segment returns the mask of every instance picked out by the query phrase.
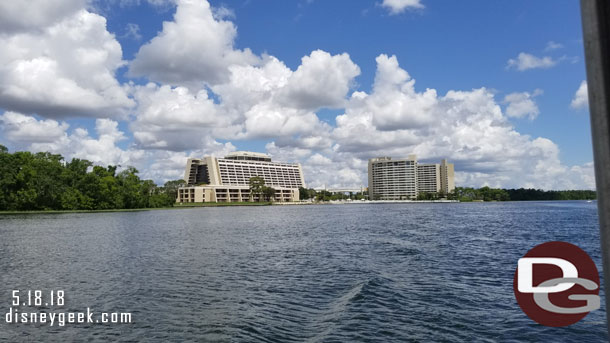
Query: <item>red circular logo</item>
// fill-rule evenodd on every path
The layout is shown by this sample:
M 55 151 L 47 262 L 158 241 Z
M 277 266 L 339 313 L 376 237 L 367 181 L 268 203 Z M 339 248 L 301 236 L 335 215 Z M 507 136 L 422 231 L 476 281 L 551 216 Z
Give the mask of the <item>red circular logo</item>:
M 529 251 L 518 262 L 518 266 L 515 272 L 513 286 L 516 299 L 519 305 L 526 315 L 538 323 L 546 326 L 561 327 L 573 324 L 581 320 L 591 311 L 599 308 L 600 304 L 599 293 L 599 274 L 594 262 L 585 251 L 574 245 L 566 242 L 554 241 L 538 245 Z

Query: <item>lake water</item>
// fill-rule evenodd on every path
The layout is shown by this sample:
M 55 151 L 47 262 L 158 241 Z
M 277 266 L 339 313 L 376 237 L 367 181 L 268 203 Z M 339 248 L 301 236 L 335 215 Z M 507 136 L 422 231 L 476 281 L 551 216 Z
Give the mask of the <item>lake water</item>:
M 602 309 L 592 312 L 577 324 L 564 328 L 543 327 L 530 320 L 516 305 L 512 285 L 517 260 L 536 244 L 553 240 L 568 241 L 586 250 L 601 270 L 596 202 L 513 202 L 509 203 L 411 204 L 372 204 L 202 208 L 132 212 L 0 216 L 0 340 L 13 341 L 195 341 L 276 342 L 302 341 L 325 342 L 382 341 L 544 341 L 581 342 L 608 341 L 602 294 Z M 87 307 L 96 312 L 132 312 L 132 324 L 67 324 L 62 327 L 45 324 L 6 323 L 4 316 L 11 306 L 12 290 L 41 290 L 46 301 L 51 290 L 65 290 L 65 307 L 19 307 L 24 312 L 84 311 Z

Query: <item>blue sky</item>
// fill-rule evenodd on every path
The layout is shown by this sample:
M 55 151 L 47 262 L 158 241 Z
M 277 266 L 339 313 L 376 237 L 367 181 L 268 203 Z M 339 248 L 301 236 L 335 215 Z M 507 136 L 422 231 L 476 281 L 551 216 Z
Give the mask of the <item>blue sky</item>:
M 0 6 L 0 16 L 9 22 L 0 26 L 0 36 L 15 53 L 3 52 L 0 59 L 7 67 L 0 71 L 1 143 L 12 149 L 49 150 L 71 157 L 88 158 L 100 164 L 136 165 L 144 175 L 159 182 L 179 177 L 186 157 L 204 154 L 222 154 L 235 149 L 267 152 L 275 158 L 303 163 L 307 182 L 313 186 L 337 186 L 366 184 L 366 160 L 379 154 L 404 155 L 415 151 L 424 162 L 446 157 L 455 162 L 459 186 L 539 187 L 548 189 L 593 188 L 591 139 L 586 99 L 575 99 L 585 77 L 579 1 L 430 1 L 424 0 L 332 1 L 209 1 L 183 0 L 129 0 L 97 1 L 71 0 L 67 1 L 36 1 L 26 4 Z M 71 66 L 66 55 L 83 56 L 101 56 L 89 64 Z M 73 34 L 86 26 L 80 33 L 86 38 L 63 41 L 51 32 L 66 30 Z M 22 82 L 23 65 L 38 67 L 27 73 L 32 82 Z M 57 69 L 38 66 L 46 59 Z M 35 87 L 51 81 L 47 91 Z M 37 19 L 40 13 L 48 14 L 49 19 Z M 391 79 L 405 70 L 408 76 Z M 384 76 L 379 71 L 383 66 L 390 71 Z M 78 25 L 65 24 L 81 17 Z M 53 78 L 67 82 L 52 85 Z M 49 48 L 37 49 L 33 42 Z M 184 16 L 175 15 L 182 7 Z

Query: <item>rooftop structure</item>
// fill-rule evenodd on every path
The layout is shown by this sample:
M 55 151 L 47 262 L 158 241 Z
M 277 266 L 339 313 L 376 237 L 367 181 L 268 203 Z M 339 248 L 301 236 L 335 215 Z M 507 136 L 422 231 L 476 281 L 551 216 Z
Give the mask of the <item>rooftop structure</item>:
M 262 161 L 271 162 L 271 158 L 269 155 L 261 153 L 253 152 L 241 151 L 237 151 L 235 152 L 230 153 L 224 158 L 226 159 L 237 160 L 241 160 Z

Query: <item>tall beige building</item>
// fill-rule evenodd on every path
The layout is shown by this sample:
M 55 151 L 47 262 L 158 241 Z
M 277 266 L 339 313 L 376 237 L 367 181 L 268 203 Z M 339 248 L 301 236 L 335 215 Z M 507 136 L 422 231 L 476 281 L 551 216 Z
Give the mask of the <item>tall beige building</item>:
M 417 181 L 418 177 L 416 156 L 411 154 L 408 158 L 402 159 L 393 159 L 390 157 L 380 157 L 369 160 L 368 169 L 368 180 L 369 198 L 373 200 L 381 199 L 384 200 L 402 200 L 415 199 L 417 196 Z
M 439 164 L 419 164 L 415 155 L 411 155 L 405 159 L 393 159 L 389 157 L 382 157 L 370 159 L 368 166 L 369 195 L 370 199 L 393 200 L 401 200 L 416 199 L 419 193 L 440 193 L 447 194 L 453 191 L 455 187 L 454 180 L 454 165 L 450 163 L 445 159 Z
M 453 192 L 455 188 L 454 175 L 454 164 L 447 162 L 447 159 L 443 159 L 440 166 L 441 186 L 441 191 L 446 194 Z
M 417 164 L 418 180 L 418 193 L 437 193 L 441 191 L 441 171 L 440 164 Z
M 299 187 L 305 187 L 304 179 L 301 166 L 297 163 L 290 163 L 272 162 L 269 156 L 261 153 L 238 151 L 221 158 L 211 156 L 200 159 L 189 159 L 186 166 L 184 178 L 188 186 L 179 189 L 176 202 L 237 202 L 253 200 L 258 200 L 256 194 L 253 199 L 250 194 L 249 181 L 251 177 L 259 176 L 265 180 L 265 185 L 275 188 L 275 201 L 299 201 Z

